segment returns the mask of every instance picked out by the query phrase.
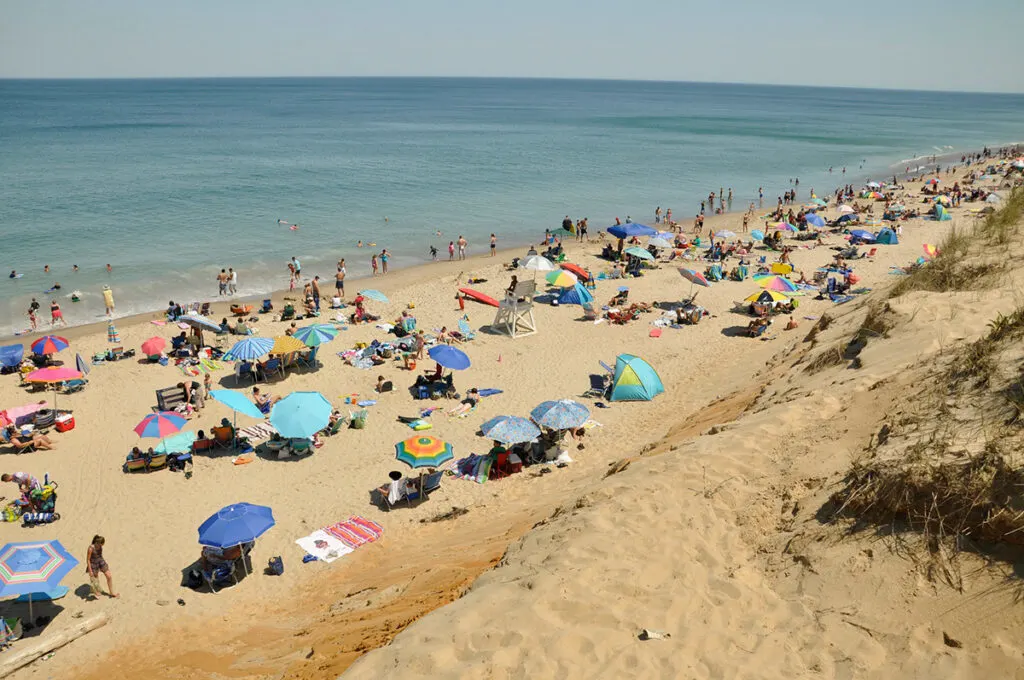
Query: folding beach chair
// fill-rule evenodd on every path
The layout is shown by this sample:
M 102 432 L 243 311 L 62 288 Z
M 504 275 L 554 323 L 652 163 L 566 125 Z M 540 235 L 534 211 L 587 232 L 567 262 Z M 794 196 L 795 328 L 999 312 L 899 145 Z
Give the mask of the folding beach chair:
M 464 316 L 458 320 L 458 328 L 460 333 L 463 337 L 463 341 L 470 341 L 475 339 L 476 335 L 468 323 L 467 316 Z

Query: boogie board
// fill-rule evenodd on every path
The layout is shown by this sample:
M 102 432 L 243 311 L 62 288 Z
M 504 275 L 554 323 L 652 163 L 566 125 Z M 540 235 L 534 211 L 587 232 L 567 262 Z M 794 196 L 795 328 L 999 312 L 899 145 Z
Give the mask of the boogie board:
M 493 298 L 473 289 L 467 288 L 459 288 L 459 292 L 464 296 L 469 299 L 495 307 L 500 307 L 499 302 Z

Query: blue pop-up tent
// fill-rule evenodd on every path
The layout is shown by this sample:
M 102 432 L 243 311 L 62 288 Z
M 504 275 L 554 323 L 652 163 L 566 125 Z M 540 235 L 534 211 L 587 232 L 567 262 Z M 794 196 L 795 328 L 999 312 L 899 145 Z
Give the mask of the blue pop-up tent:
M 934 216 L 935 220 L 940 221 L 948 221 L 952 219 L 951 216 L 944 206 L 936 202 L 934 209 Z
M 886 228 L 882 228 L 878 233 L 876 237 L 876 243 L 884 245 L 898 245 L 898 238 L 896 233 L 892 229 Z
M 7 367 L 14 367 L 20 364 L 24 355 L 24 346 L 19 344 L 0 347 L 0 366 Z
M 664 392 L 664 387 L 657 373 L 644 359 L 628 354 L 622 354 L 617 357 L 609 401 L 647 401 Z
M 583 286 L 578 283 L 571 288 L 566 289 L 558 296 L 558 302 L 560 305 L 569 304 L 576 304 L 581 305 L 593 301 L 593 295 Z

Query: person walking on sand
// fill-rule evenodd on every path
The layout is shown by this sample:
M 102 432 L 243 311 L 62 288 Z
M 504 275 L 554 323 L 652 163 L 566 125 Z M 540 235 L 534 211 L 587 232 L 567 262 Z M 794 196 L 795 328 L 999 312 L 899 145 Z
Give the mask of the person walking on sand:
M 237 272 L 233 268 L 229 268 L 228 271 L 229 276 L 228 281 L 228 290 L 230 295 L 235 295 L 237 292 Z
M 458 240 L 459 258 L 461 260 L 466 260 L 466 250 L 467 242 L 463 235 L 460 235 Z
M 301 278 L 301 264 L 299 260 L 294 256 L 291 257 L 291 262 L 294 267 L 296 281 L 299 281 Z
M 376 276 L 378 272 L 378 262 L 376 252 L 371 257 L 371 262 L 372 276 Z
M 114 592 L 111 572 L 108 565 L 103 556 L 103 548 L 105 544 L 105 538 L 99 535 L 95 535 L 87 551 L 87 572 L 90 578 L 90 583 L 93 596 L 101 594 L 101 592 L 98 574 L 103 573 L 105 575 L 108 587 L 108 596 L 114 598 L 118 598 L 119 594 Z
M 30 324 L 30 329 L 34 331 L 38 329 L 37 322 L 37 318 L 35 313 L 35 309 L 30 306 L 27 312 Z
M 336 274 L 336 290 L 339 298 L 344 298 L 344 290 L 345 268 L 340 262 Z
M 497 238 L 495 234 L 491 232 L 490 239 L 490 256 L 493 257 L 496 255 L 496 248 Z
M 450 241 L 449 244 L 448 248 L 449 256 L 449 261 L 453 261 L 454 260 L 454 256 L 455 246 L 453 241 Z

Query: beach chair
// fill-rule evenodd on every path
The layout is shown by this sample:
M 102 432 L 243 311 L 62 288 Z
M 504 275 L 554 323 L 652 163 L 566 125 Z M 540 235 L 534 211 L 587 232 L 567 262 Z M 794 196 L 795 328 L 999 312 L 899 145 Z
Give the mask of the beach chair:
M 586 398 L 601 399 L 605 399 L 611 382 L 609 376 L 606 374 L 595 375 L 593 374 L 589 376 L 590 380 L 590 387 L 581 396 Z
M 458 320 L 458 328 L 462 336 L 463 341 L 471 341 L 476 338 L 476 334 L 469 325 L 466 315 Z
M 211 593 L 217 593 L 218 586 L 222 587 L 226 585 L 237 584 L 236 569 L 236 561 L 212 563 L 209 567 L 200 570 L 205 584 L 210 588 Z
M 134 458 L 126 461 L 123 465 L 123 472 L 127 473 L 145 471 L 147 467 L 145 458 Z
M 185 403 L 185 393 L 183 388 L 173 387 L 156 390 L 156 394 L 158 410 L 163 411 L 174 411 L 177 406 Z
M 22 441 L 16 438 L 12 440 L 8 435 L 6 428 L 0 429 L 0 442 L 4 443 L 14 448 L 16 453 L 31 452 L 35 451 L 36 447 L 32 441 Z
M 20 618 L 2 618 L 0 621 L 0 651 L 9 647 L 23 635 L 23 627 Z
M 271 299 L 264 299 L 260 308 L 259 313 L 264 314 L 273 311 L 273 305 Z
M 320 366 L 317 357 L 319 347 L 314 347 L 304 356 L 301 354 L 296 355 L 296 364 L 306 370 L 314 370 Z
M 877 248 L 871 248 L 869 252 L 866 255 L 867 258 L 872 258 L 876 255 L 877 251 Z
M 287 303 L 282 310 L 280 320 L 283 321 L 294 319 L 296 315 L 296 311 L 294 305 L 290 303 Z
M 156 454 L 147 461 L 147 472 L 161 469 L 168 466 L 168 454 Z
M 285 376 L 281 359 L 277 358 L 272 358 L 263 363 L 260 367 L 264 380 L 269 382 L 271 375 L 276 374 L 283 378 Z
M 288 450 L 290 451 L 291 455 L 298 455 L 309 454 L 313 452 L 313 445 L 309 438 L 295 438 L 289 440 Z
M 67 394 L 78 392 L 83 390 L 88 383 L 88 379 L 74 379 L 62 383 L 63 390 Z

